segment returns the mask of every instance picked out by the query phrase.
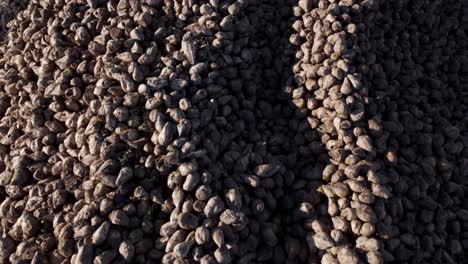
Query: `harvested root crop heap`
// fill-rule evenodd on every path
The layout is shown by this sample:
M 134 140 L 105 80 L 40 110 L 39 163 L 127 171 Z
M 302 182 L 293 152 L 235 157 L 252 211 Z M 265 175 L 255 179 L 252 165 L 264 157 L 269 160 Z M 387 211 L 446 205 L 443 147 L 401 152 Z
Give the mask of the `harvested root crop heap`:
M 33 0 L 12 3 L 17 9 L 0 44 L 0 263 L 178 263 L 226 264 L 271 263 L 344 263 L 468 263 L 468 136 L 468 2 L 460 0 L 341 0 Z

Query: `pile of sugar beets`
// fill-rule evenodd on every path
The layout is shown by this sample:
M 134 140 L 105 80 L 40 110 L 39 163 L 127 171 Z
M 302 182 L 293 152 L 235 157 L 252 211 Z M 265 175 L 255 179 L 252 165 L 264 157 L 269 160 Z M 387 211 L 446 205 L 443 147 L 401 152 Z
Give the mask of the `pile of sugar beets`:
M 0 263 L 94 263 L 200 263 L 204 264 L 295 263 L 349 264 L 360 263 L 464 263 L 468 262 L 468 47 L 468 1 L 460 0 L 86 0 L 30 0 L 14 15 L 0 44 Z

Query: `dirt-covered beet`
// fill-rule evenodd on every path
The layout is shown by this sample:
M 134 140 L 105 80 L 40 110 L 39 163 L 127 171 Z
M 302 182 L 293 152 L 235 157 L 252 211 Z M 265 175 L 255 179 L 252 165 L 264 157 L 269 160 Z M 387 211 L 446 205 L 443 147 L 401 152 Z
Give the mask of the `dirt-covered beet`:
M 464 263 L 468 261 L 468 146 L 468 2 L 457 0 L 440 1 L 402 0 L 31 0 L 0 3 L 10 7 L 0 45 L 0 263 L 164 263 L 187 264 L 308 263 L 337 264 L 370 263 Z

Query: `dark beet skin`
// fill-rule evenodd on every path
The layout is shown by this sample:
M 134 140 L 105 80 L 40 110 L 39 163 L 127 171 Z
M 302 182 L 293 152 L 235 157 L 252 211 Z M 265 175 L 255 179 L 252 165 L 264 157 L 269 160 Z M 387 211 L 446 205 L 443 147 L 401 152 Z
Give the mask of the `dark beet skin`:
M 465 263 L 468 256 L 468 204 L 465 199 L 467 188 L 468 140 L 467 95 L 468 81 L 467 1 L 291 0 L 124 0 L 102 1 L 35 0 L 10 2 L 9 22 L 0 44 L 0 263 L 292 263 Z

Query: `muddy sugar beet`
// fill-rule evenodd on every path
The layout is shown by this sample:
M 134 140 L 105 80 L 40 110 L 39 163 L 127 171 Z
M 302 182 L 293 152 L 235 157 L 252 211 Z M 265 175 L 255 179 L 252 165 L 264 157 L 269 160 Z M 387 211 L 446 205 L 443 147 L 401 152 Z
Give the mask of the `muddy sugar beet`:
M 135 0 L 105 1 L 34 0 L 8 2 L 17 9 L 9 21 L 0 43 L 0 263 L 203 263 L 291 263 L 351 264 L 356 263 L 465 263 L 468 259 L 468 205 L 465 198 L 468 186 L 468 122 L 467 113 L 468 65 L 468 5 L 465 1 L 295 0 L 276 1 L 262 0 Z

